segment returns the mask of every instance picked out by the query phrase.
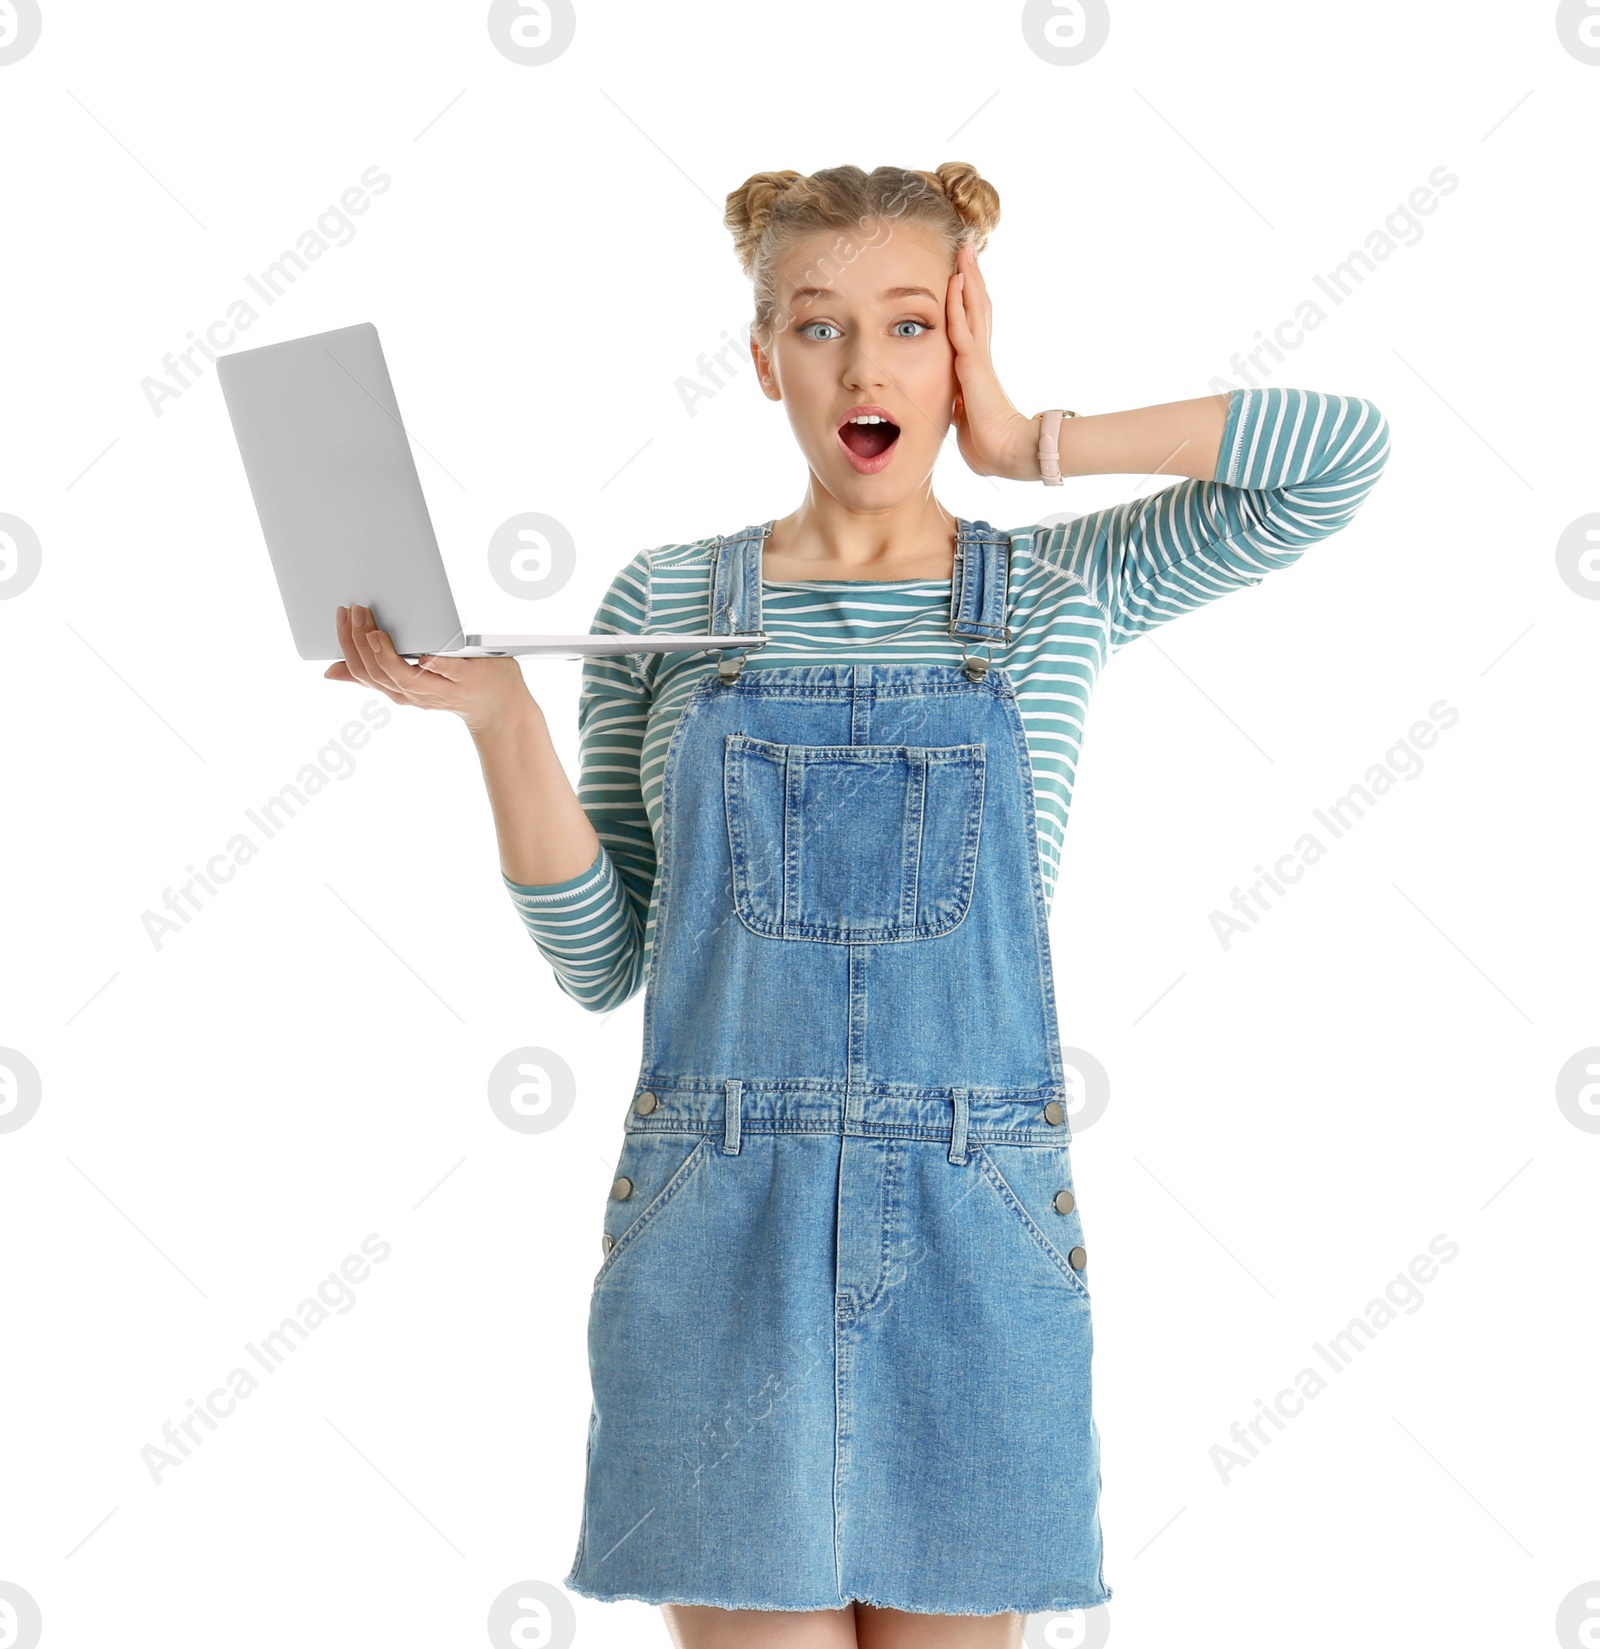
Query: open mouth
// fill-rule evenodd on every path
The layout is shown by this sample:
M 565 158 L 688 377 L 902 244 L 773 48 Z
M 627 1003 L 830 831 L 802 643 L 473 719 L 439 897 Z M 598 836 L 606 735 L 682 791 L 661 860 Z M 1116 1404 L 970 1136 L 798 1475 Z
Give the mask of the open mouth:
M 861 473 L 873 473 L 887 465 L 901 428 L 884 414 L 858 413 L 841 423 L 837 431 L 837 436 L 853 466 Z

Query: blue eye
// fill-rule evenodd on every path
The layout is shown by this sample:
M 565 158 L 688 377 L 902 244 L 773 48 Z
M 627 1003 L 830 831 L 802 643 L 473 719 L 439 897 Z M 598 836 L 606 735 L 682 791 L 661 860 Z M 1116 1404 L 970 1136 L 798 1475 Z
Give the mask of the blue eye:
M 802 325 L 798 330 L 801 335 L 809 336 L 813 327 L 832 327 L 836 331 L 840 330 L 833 323 L 818 321 Z
M 927 324 L 916 320 L 907 320 L 895 323 L 897 328 L 901 326 L 915 326 L 922 330 L 917 333 L 908 334 L 896 332 L 896 336 L 918 336 L 931 329 Z

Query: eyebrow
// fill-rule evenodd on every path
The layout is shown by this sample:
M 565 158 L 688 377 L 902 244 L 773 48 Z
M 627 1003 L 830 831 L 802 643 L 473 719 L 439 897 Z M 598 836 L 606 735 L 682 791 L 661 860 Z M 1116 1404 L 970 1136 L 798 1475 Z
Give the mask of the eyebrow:
M 927 288 L 918 286 L 902 286 L 885 290 L 880 296 L 884 301 L 922 295 L 937 303 L 937 296 Z M 834 290 L 807 286 L 796 288 L 790 295 L 789 301 L 793 304 L 817 298 L 829 298 L 838 296 Z

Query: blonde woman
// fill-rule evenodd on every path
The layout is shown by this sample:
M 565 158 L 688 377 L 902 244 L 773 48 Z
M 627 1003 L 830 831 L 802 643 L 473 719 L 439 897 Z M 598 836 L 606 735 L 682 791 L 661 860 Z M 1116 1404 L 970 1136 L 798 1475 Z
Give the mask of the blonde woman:
M 642 1055 L 602 1229 L 588 1334 L 593 1401 L 582 1524 L 568 1586 L 588 1597 L 656 1602 L 682 1649 L 926 1649 L 1018 1645 L 1027 1613 L 1089 1608 L 1111 1597 L 1102 1566 L 1099 1438 L 1091 1407 L 1093 1189 L 1075 1186 L 1048 923 L 1089 693 L 1111 653 L 1161 624 L 1286 566 L 1349 521 L 1382 472 L 1389 436 L 1378 408 L 1360 398 L 1267 387 L 1085 416 L 1014 408 L 990 360 L 991 306 L 976 257 L 999 220 L 997 193 L 969 164 L 892 168 L 757 173 L 727 197 L 726 221 L 755 294 L 751 355 L 763 394 L 782 405 L 809 472 L 802 501 L 784 517 L 635 555 L 611 582 L 592 629 L 764 636 L 706 653 L 646 652 L 585 663 L 576 793 L 513 660 L 401 659 L 364 608 L 339 612 L 345 662 L 328 673 L 465 719 L 481 756 L 508 890 L 565 992 L 598 1013 L 645 989 Z M 1025 484 L 1098 473 L 1186 477 L 1150 495 L 1062 523 L 1000 530 L 950 514 L 931 478 L 952 422 L 963 460 L 979 474 Z

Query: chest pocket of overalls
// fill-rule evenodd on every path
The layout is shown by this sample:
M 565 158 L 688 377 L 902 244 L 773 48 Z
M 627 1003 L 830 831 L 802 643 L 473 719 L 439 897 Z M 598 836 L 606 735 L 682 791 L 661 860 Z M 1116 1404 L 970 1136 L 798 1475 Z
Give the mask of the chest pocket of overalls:
M 965 918 L 973 896 L 983 807 L 985 745 L 801 745 L 728 734 L 725 739 L 724 796 L 731 851 L 733 907 L 744 926 L 762 937 L 848 944 L 926 939 L 947 933 Z

